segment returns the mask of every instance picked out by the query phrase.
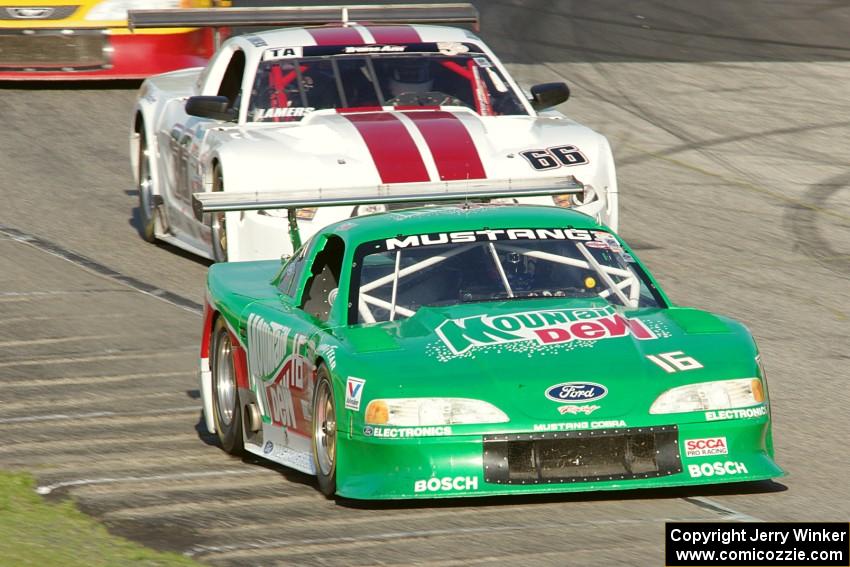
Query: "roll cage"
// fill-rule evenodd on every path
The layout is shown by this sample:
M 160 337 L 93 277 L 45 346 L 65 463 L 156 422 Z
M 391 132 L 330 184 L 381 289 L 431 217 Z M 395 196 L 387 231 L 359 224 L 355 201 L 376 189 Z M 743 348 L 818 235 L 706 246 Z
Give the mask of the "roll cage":
M 568 240 L 575 247 L 561 246 L 560 250 L 549 245 L 555 240 L 502 239 L 385 250 L 380 243 L 363 244 L 357 253 L 351 281 L 349 323 L 375 323 L 413 316 L 419 307 L 427 305 L 447 305 L 475 301 L 497 301 L 543 297 L 599 297 L 628 308 L 663 306 L 663 302 L 641 268 L 610 233 L 602 231 L 582 231 L 593 235 L 592 241 Z M 552 272 L 551 265 L 561 267 L 562 280 L 548 279 L 543 287 L 533 282 L 535 273 L 528 277 L 529 265 L 537 273 Z M 476 247 L 479 251 L 477 262 L 471 261 Z M 486 273 L 489 279 L 481 285 L 481 273 Z M 542 234 L 559 234 L 556 228 Z M 478 278 L 478 289 L 469 279 Z M 404 256 L 414 258 L 405 265 Z M 488 230 L 481 233 L 506 232 Z M 459 233 L 466 239 L 470 233 Z
M 333 108 L 339 110 L 381 110 L 383 106 L 408 107 L 465 106 L 484 116 L 497 115 L 526 115 L 527 111 L 507 80 L 484 53 L 472 51 L 473 45 L 459 44 L 469 51 L 448 53 L 441 52 L 437 44 L 405 45 L 405 53 L 339 53 L 321 54 L 328 49 L 303 48 L 303 56 L 268 58 L 265 54 L 259 63 L 254 79 L 248 113 L 249 120 L 255 122 L 271 121 L 276 122 L 297 121 L 313 110 Z M 432 87 L 418 96 L 398 97 L 392 90 L 390 77 L 397 65 L 415 61 L 428 65 Z M 266 53 L 276 53 L 281 50 L 267 50 Z

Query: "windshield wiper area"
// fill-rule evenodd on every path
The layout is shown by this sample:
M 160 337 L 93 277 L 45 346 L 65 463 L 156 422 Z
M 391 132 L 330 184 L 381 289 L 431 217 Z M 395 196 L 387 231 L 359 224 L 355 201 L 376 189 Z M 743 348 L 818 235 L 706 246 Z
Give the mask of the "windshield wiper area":
M 580 288 L 563 288 L 554 290 L 539 290 L 523 291 L 513 290 L 513 296 L 509 296 L 507 292 L 477 293 L 461 290 L 460 297 L 462 303 L 535 299 L 566 298 L 576 298 L 599 297 L 598 293 L 591 290 Z

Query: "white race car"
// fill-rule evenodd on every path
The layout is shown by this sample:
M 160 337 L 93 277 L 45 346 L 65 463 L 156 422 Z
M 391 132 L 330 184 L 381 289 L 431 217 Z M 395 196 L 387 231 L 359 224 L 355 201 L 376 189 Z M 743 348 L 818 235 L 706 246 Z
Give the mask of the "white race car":
M 302 8 L 245 8 L 130 12 L 130 26 L 312 25 L 326 22 L 324 26 L 287 28 L 235 36 L 223 43 L 207 66 L 154 76 L 143 82 L 131 117 L 131 158 L 139 195 L 142 232 L 147 241 L 159 239 L 215 261 L 269 259 L 293 252 L 285 209 L 204 214 L 199 221 L 191 210 L 193 192 L 273 192 L 374 186 L 444 182 L 504 183 L 514 179 L 575 177 L 585 189 L 579 194 L 516 198 L 518 202 L 573 207 L 617 229 L 617 186 L 612 152 L 605 137 L 550 109 L 570 96 L 565 83 L 535 85 L 527 97 L 487 46 L 467 29 L 420 24 L 424 22 L 477 23 L 477 11 L 469 4 Z M 346 218 L 385 210 L 386 205 L 300 208 L 295 215 L 300 233 L 306 238 L 330 223 Z

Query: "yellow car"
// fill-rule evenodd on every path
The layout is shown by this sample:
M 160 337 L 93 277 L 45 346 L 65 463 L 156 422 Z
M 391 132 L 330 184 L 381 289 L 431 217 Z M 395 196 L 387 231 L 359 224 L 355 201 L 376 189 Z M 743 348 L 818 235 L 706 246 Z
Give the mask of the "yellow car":
M 0 80 L 135 79 L 177 69 L 204 65 L 214 50 L 212 29 L 153 29 L 131 32 L 127 27 L 127 11 L 133 9 L 192 8 L 230 5 L 229 1 L 201 0 L 77 0 L 72 3 L 53 0 L 24 0 L 14 3 L 0 0 Z

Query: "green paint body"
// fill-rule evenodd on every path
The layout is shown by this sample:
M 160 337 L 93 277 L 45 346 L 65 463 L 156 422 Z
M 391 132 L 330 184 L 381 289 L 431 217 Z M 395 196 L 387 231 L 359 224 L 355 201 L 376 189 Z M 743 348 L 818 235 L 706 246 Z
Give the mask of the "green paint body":
M 320 251 L 327 235 L 341 236 L 346 246 L 338 294 L 326 322 L 300 311 L 295 299 L 277 289 L 284 266 L 277 261 L 216 264 L 209 269 L 208 292 L 211 307 L 246 341 L 249 314 L 285 325 L 309 337 L 303 353 L 311 365 L 326 364 L 332 377 L 338 423 L 337 494 L 351 498 L 378 499 L 463 496 L 651 488 L 762 480 L 784 475 L 774 460 L 767 386 L 756 358 L 759 352 L 750 333 L 740 322 L 707 312 L 673 305 L 627 245 L 622 245 L 644 271 L 666 308 L 628 309 L 608 304 L 603 298 L 540 298 L 460 304 L 448 307 L 423 307 L 412 317 L 392 322 L 348 325 L 349 281 L 355 249 L 360 243 L 406 235 L 499 228 L 545 228 L 607 230 L 584 215 L 556 207 L 451 207 L 419 209 L 354 218 L 325 228 L 306 244 L 307 263 Z M 565 482 L 496 483 L 486 481 L 485 436 L 503 435 L 572 436 L 608 435 L 625 429 L 634 434 L 654 428 L 676 426 L 681 471 L 660 476 L 587 479 Z M 365 423 L 366 407 L 372 399 L 452 396 L 486 401 L 506 413 L 510 421 L 496 424 L 450 425 L 448 429 L 409 431 Z M 649 409 L 662 392 L 686 384 L 755 377 L 764 385 L 765 401 L 742 412 L 701 411 L 673 414 L 650 414 Z M 535 327 L 603 320 L 613 331 L 599 340 L 576 339 L 548 344 L 516 337 L 516 325 Z M 589 414 L 560 412 L 561 403 L 545 395 L 554 386 L 568 382 L 595 383 L 608 388 L 605 397 L 587 404 L 600 406 Z M 680 351 L 700 362 L 701 368 L 670 373 L 646 356 Z M 686 456 L 686 441 L 725 438 L 725 453 L 706 456 Z M 365 380 L 359 410 L 345 409 L 345 393 L 349 376 Z M 299 298 L 309 275 L 305 270 L 294 288 L 294 297 Z M 240 389 L 242 398 L 256 396 L 263 385 Z

